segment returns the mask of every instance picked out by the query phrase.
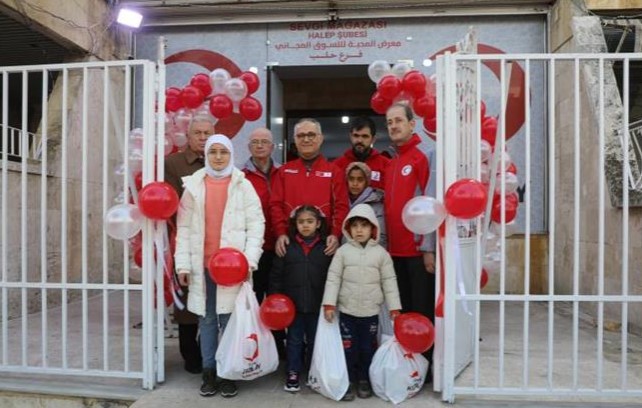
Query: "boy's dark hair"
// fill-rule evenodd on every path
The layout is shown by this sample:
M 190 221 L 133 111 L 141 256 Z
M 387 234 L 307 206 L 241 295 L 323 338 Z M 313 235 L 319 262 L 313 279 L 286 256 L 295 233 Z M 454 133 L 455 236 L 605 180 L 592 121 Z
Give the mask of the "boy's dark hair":
M 325 217 L 322 213 L 316 206 L 310 205 L 301 205 L 295 209 L 289 221 L 289 226 L 288 230 L 289 236 L 292 240 L 298 232 L 296 224 L 296 220 L 301 213 L 305 212 L 309 212 L 314 214 L 315 218 L 320 221 L 320 225 L 318 230 L 321 238 L 323 241 L 327 236 L 327 221 Z
M 358 222 L 365 222 L 369 224 L 374 228 L 375 226 L 370 220 L 364 217 L 356 216 L 349 218 L 347 222 L 349 227 L 351 227 Z
M 366 116 L 360 116 L 352 120 L 350 124 L 350 130 L 351 132 L 355 130 L 358 131 L 362 129 L 368 127 L 372 135 L 372 136 L 376 136 L 376 127 L 374 121 L 370 118 Z

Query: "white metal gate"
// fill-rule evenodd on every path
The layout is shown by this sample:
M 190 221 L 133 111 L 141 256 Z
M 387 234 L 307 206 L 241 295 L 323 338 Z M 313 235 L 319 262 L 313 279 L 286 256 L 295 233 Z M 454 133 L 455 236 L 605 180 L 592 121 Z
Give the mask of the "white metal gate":
M 155 115 L 157 90 L 164 88 L 164 66 L 147 61 L 111 61 L 0 68 L 2 84 L 1 207 L 0 257 L 1 351 L 0 368 L 2 372 L 141 379 L 144 388 L 150 389 L 164 378 L 163 329 L 164 305 L 162 288 L 163 276 L 154 262 L 153 241 L 164 228 L 163 224 L 144 219 L 142 230 L 143 269 L 139 271 L 131 267 L 129 241 L 120 242 L 107 236 L 103 227 L 104 214 L 116 203 L 137 202 L 134 174 L 140 170 L 143 184 L 163 176 L 163 142 L 163 122 L 156 126 Z M 132 146 L 129 133 L 133 127 L 141 127 L 143 136 L 138 146 Z M 139 110 L 140 124 L 132 119 L 132 106 Z M 160 112 L 165 108 L 162 94 L 158 101 Z M 141 101 L 134 101 L 134 94 L 141 95 Z
M 496 154 L 490 162 L 490 191 L 498 190 L 501 221 L 494 225 L 498 250 L 497 269 L 490 276 L 498 283 L 497 289 L 481 292 L 477 284 L 472 291 L 462 291 L 456 269 L 462 255 L 458 235 L 458 221 L 449 216 L 443 241 L 445 270 L 443 399 L 452 403 L 457 395 L 527 395 L 615 397 L 642 396 L 642 366 L 639 361 L 640 333 L 642 309 L 642 278 L 639 237 L 640 214 L 629 207 L 640 204 L 639 178 L 641 165 L 635 130 L 629 128 L 630 63 L 642 60 L 642 54 L 566 54 L 462 55 L 446 54 L 437 61 L 438 101 L 437 153 L 442 177 L 437 182 L 437 198 L 441 198 L 450 184 L 468 175 L 480 180 L 482 169 L 480 150 L 481 95 L 488 83 L 482 76 L 484 62 L 493 61 L 500 65 L 499 85 L 495 85 L 499 109 L 496 151 L 503 152 L 509 146 L 506 128 L 507 99 L 514 90 L 510 86 L 511 64 L 519 64 L 524 73 L 523 126 L 517 136 L 525 139 L 522 150 L 510 153 L 523 158 L 519 175 L 527 189 L 520 207 L 519 225 L 506 224 L 506 155 Z M 457 378 L 456 365 L 459 314 L 454 312 L 464 304 L 473 317 L 472 364 Z M 531 170 L 534 165 L 535 110 L 542 111 L 541 136 L 546 139 L 544 197 L 533 196 L 528 190 L 535 181 Z M 491 265 L 489 238 L 490 201 L 484 219 L 477 223 L 475 262 L 464 274 L 480 281 L 482 265 Z M 532 233 L 531 213 L 538 199 L 543 200 L 548 230 L 540 234 Z M 532 73 L 539 68 L 545 75 L 545 99 L 534 103 Z M 621 70 L 620 80 L 616 79 L 615 69 Z M 509 238 L 517 229 L 520 234 Z

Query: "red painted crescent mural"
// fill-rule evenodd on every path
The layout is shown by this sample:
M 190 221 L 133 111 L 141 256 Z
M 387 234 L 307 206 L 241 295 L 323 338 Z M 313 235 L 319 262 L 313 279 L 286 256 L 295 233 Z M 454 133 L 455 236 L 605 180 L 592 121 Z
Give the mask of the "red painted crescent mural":
M 525 74 L 521 66 L 517 63 L 511 64 L 510 81 L 508 85 L 507 103 L 505 115 L 506 125 L 506 138 L 507 140 L 516 134 L 523 125 L 525 120 L 525 111 L 524 107 L 525 99 Z M 505 52 L 492 46 L 484 44 L 478 44 L 477 50 L 479 54 L 505 54 Z M 490 69 L 498 80 L 500 79 L 500 61 L 488 61 L 482 61 L 486 67 Z M 448 51 L 455 52 L 457 48 L 453 45 L 440 50 L 429 57 L 433 60 L 439 55 L 443 54 Z
M 166 65 L 179 62 L 192 63 L 200 66 L 209 71 L 219 68 L 225 69 L 230 73 L 231 77 L 237 77 L 243 72 L 233 61 L 221 54 L 213 51 L 194 49 L 192 50 L 187 50 L 176 53 L 169 56 L 164 61 Z M 240 130 L 245 122 L 242 116 L 238 113 L 234 113 L 228 118 L 219 120 L 215 126 L 216 133 L 220 133 L 225 135 L 232 139 Z

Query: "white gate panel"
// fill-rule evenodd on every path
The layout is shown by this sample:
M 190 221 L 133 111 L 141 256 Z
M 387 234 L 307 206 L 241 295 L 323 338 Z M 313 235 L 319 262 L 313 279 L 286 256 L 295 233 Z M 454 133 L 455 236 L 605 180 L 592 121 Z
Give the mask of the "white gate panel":
M 635 334 L 642 326 L 642 277 L 638 266 L 641 261 L 639 231 L 630 229 L 641 222 L 639 214 L 629 208 L 640 203 L 638 180 L 641 166 L 635 122 L 629 123 L 630 64 L 642 61 L 642 54 L 551 54 L 479 55 L 447 54 L 438 58 L 438 124 L 437 149 L 438 163 L 437 198 L 441 198 L 451 183 L 465 176 L 481 177 L 479 144 L 482 128 L 474 128 L 474 140 L 470 140 L 470 117 L 479 123 L 483 83 L 478 69 L 488 60 L 500 64 L 499 86 L 495 85 L 499 108 L 496 152 L 503 152 L 510 146 L 506 132 L 506 104 L 511 91 L 510 76 L 512 64 L 519 64 L 524 73 L 524 123 L 518 137 L 524 138 L 523 149 L 513 153 L 525 156 L 518 176 L 525 186 L 518 225 L 506 224 L 506 155 L 496 154 L 488 165 L 490 169 L 489 192 L 499 191 L 501 222 L 490 226 L 490 201 L 477 229 L 480 233 L 471 263 L 466 264 L 466 244 L 458 238 L 461 223 L 449 216 L 443 241 L 445 273 L 443 343 L 442 399 L 453 402 L 457 395 L 541 395 L 565 397 L 634 397 L 642 395 L 642 368 L 633 355 L 642 350 L 642 339 Z M 546 136 L 546 174 L 544 195 L 540 198 L 528 189 L 534 182 L 533 139 Z M 548 233 L 531 234 L 531 214 L 534 200 L 546 200 Z M 461 281 L 479 282 L 481 267 L 498 267 L 489 273 L 498 288 L 481 292 L 477 286 L 461 290 Z M 546 72 L 546 98 L 541 104 L 532 97 L 533 71 Z M 468 353 L 465 340 L 473 330 L 472 364 L 459 375 L 461 353 Z M 498 261 L 485 256 L 496 249 L 488 241 L 491 227 L 498 238 Z M 545 112 L 544 123 L 535 124 L 536 112 Z M 471 86 L 470 66 L 477 68 Z M 458 264 L 463 264 L 464 279 L 458 274 Z M 619 86 L 614 71 L 621 71 Z M 461 314 L 462 307 L 472 312 Z
M 147 61 L 114 61 L 0 68 L 2 84 L 1 145 L 1 198 L 0 257 L 1 349 L 0 372 L 107 377 L 140 379 L 146 389 L 163 380 L 163 294 L 159 289 L 155 300 L 154 284 L 163 284 L 152 254 L 154 234 L 165 226 L 143 220 L 142 248 L 144 261 L 142 270 L 133 269 L 128 241 L 120 242 L 108 237 L 103 227 L 104 214 L 116 203 L 137 202 L 134 176 L 140 171 L 144 183 L 163 177 L 162 142 L 162 120 L 157 133 L 155 115 L 159 75 L 164 81 L 164 68 Z M 132 80 L 142 78 L 144 91 L 140 103 L 133 104 Z M 129 134 L 133 127 L 140 127 L 144 136 L 139 146 L 132 146 Z M 132 109 L 135 104 L 142 113 L 142 123 L 132 123 Z M 41 84 L 36 97 L 29 89 L 39 79 Z M 164 108 L 164 99 L 161 94 L 160 107 Z

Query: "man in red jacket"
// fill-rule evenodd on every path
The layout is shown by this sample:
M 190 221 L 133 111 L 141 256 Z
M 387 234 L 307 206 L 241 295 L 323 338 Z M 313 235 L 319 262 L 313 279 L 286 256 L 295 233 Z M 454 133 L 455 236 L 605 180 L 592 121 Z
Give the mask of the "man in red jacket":
M 270 183 L 275 176 L 280 166 L 274 162 L 271 156 L 274 149 L 272 132 L 266 128 L 257 128 L 250 133 L 249 142 L 248 146 L 251 156 L 244 165 L 243 171 L 248 179 L 254 187 L 261 201 L 263 211 L 266 222 L 263 249 L 263 253 L 258 264 L 258 268 L 253 274 L 253 288 L 260 304 L 266 293 L 269 285 L 268 280 L 275 252 L 275 237 L 271 227 L 269 212 L 269 207 L 271 191 Z
M 348 212 L 349 207 L 347 189 L 343 172 L 333 164 L 327 161 L 319 151 L 323 142 L 323 137 L 320 124 L 314 119 L 306 118 L 299 121 L 294 127 L 294 138 L 299 157 L 281 166 L 273 180 L 270 202 L 270 208 L 272 228 L 277 238 L 275 250 L 278 256 L 284 256 L 286 245 L 290 243 L 287 233 L 289 220 L 292 210 L 303 204 L 313 205 L 319 208 L 327 218 L 329 229 L 329 234 L 326 241 L 326 255 L 332 255 L 338 247 L 340 238 L 342 234 L 342 224 Z
M 430 165 L 427 155 L 427 146 L 414 131 L 415 123 L 412 110 L 405 104 L 394 104 L 387 111 L 386 116 L 388 132 L 395 151 L 386 175 L 385 184 L 384 213 L 388 237 L 388 249 L 392 257 L 404 312 L 412 311 L 421 313 L 434 320 L 435 270 L 434 234 L 422 236 L 413 234 L 402 222 L 402 209 L 409 200 L 418 195 L 424 195 L 427 189 L 430 176 Z
M 376 130 L 375 123 L 368 117 L 356 117 L 351 123 L 350 128 L 350 140 L 352 147 L 345 151 L 343 155 L 335 160 L 334 164 L 344 172 L 349 164 L 357 161 L 366 163 L 371 170 L 371 177 L 369 185 L 374 188 L 384 189 L 385 171 L 390 161 L 390 159 L 382 155 L 380 152 L 373 148 L 376 136 Z

